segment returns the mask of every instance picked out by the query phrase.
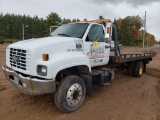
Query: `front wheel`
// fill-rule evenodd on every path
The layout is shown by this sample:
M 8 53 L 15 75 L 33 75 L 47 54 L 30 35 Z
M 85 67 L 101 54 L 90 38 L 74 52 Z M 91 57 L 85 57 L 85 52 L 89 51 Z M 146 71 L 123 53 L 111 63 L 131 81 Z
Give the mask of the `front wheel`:
M 63 79 L 60 84 L 55 94 L 54 98 L 56 106 L 62 111 L 65 112 L 73 112 L 77 110 L 82 104 L 84 100 L 86 92 L 86 89 L 84 81 L 79 77 L 74 75 L 70 75 L 64 78 Z

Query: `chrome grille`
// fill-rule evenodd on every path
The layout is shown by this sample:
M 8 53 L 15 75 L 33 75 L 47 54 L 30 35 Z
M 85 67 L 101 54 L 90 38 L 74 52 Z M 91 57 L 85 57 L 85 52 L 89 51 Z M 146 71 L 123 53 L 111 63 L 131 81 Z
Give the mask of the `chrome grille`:
M 10 48 L 10 65 L 13 67 L 20 68 L 18 69 L 26 70 L 26 61 L 27 63 L 26 58 L 26 54 L 27 54 L 26 50 L 18 49 Z

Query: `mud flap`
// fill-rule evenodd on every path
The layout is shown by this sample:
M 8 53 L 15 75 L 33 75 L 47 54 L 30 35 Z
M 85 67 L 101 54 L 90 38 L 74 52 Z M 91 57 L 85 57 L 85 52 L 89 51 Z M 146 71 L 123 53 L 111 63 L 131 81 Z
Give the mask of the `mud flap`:
M 91 75 L 80 74 L 82 75 L 79 76 L 83 79 L 86 86 L 86 95 L 91 97 L 92 89 L 92 79 Z

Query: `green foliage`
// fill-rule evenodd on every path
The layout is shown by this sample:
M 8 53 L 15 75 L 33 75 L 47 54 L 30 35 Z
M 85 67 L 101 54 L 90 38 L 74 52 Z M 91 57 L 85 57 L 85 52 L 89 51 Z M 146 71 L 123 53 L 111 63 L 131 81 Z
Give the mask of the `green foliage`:
M 74 19 L 73 18 L 72 22 L 76 22 L 78 20 Z
M 114 24 L 117 26 L 118 38 L 119 42 L 123 45 L 131 46 L 134 45 L 142 45 L 144 34 L 144 30 L 140 30 L 143 24 L 143 23 L 142 19 L 138 16 L 129 16 L 123 19 L 119 18 L 118 20 L 114 20 Z M 145 31 L 145 44 L 150 44 L 155 43 L 155 39 L 154 35 L 150 34 Z
M 48 36 L 50 33 L 50 26 L 56 26 L 60 25 L 62 21 L 60 16 L 56 13 L 53 13 L 53 12 L 47 16 L 47 18 L 45 26 L 45 36 Z
M 24 24 L 24 37 L 25 39 L 36 38 L 47 36 L 50 34 L 50 26 L 58 26 L 62 24 L 67 24 L 73 22 L 78 22 L 81 20 L 77 19 L 61 19 L 61 18 L 57 13 L 51 12 L 47 17 L 46 19 L 40 18 L 37 16 L 32 17 L 24 15 L 5 14 L 5 16 L 2 12 L 0 15 L 0 41 L 7 40 L 22 40 L 23 36 L 22 27 Z M 142 19 L 138 16 L 129 16 L 124 19 L 121 19 L 121 18 L 118 20 L 114 19 L 114 23 L 117 27 L 118 37 L 119 42 L 123 45 L 136 45 L 141 44 L 144 31 L 143 30 L 139 30 L 142 26 Z M 153 35 L 146 33 L 146 36 L 145 36 L 148 40 L 149 41 L 155 41 L 154 35 Z M 138 38 L 137 36 L 139 33 L 139 40 L 134 41 L 135 37 L 136 39 Z M 103 16 L 99 16 L 99 19 L 103 19 Z M 85 17 L 84 21 L 88 20 Z M 137 29 L 139 31 L 138 34 L 137 33 Z
M 52 13 L 47 16 L 47 22 L 46 20 L 48 27 L 51 26 L 56 26 L 60 24 L 62 20 L 61 21 L 61 17 L 57 14 L 52 12 Z
M 62 24 L 66 24 L 71 23 L 71 20 L 69 19 L 65 19 L 65 17 L 62 21 Z
M 1 12 L 0 17 L 0 39 L 6 40 L 6 39 L 10 40 L 9 39 L 13 40 L 14 39 L 21 40 L 23 37 L 23 32 L 22 34 L 23 26 L 24 23 L 24 34 L 25 32 L 24 37 L 25 39 L 32 38 L 43 37 L 44 35 L 44 21 L 43 19 L 39 19 L 38 16 L 36 16 L 32 18 L 33 17 L 22 15 L 24 16 L 19 15 L 9 14 L 3 15 Z
M 99 19 L 104 19 L 103 16 L 99 16 Z
M 65 19 L 65 17 L 62 21 L 62 24 L 67 24 L 73 22 L 80 22 L 80 20 L 79 19 L 75 19 L 71 20 L 72 19 Z
M 118 37 L 120 37 L 119 42 L 123 45 L 129 45 L 130 46 L 134 44 L 132 33 L 131 28 L 129 24 L 129 21 L 126 19 L 125 18 L 122 22 L 121 27 L 119 32 L 120 36 Z
M 140 38 L 139 31 L 141 28 L 143 24 L 143 22 L 141 18 L 142 17 L 136 16 L 129 16 L 125 18 L 128 22 L 130 26 L 132 31 L 132 35 L 134 40 L 139 40 Z
M 87 21 L 86 17 L 83 21 Z
M 125 19 L 127 20 L 132 30 L 132 31 L 141 29 L 141 28 L 143 24 L 141 17 L 137 16 L 127 16 Z
M 77 22 L 80 22 L 80 19 L 77 19 Z
M 38 16 L 31 17 L 29 16 L 23 15 L 5 14 L 5 16 L 2 12 L 0 15 L 0 40 L 11 40 L 9 39 L 16 40 L 22 40 L 23 38 L 23 31 L 22 33 L 23 26 L 24 24 L 24 37 L 25 39 L 36 38 L 47 36 L 50 34 L 49 28 L 50 30 L 50 26 L 58 26 L 62 24 L 65 24 L 73 22 L 78 22 L 81 20 L 77 19 L 72 19 L 74 20 L 68 19 L 61 19 L 61 17 L 57 14 L 52 12 L 52 13 L 49 14 L 46 19 L 40 18 L 38 18 Z

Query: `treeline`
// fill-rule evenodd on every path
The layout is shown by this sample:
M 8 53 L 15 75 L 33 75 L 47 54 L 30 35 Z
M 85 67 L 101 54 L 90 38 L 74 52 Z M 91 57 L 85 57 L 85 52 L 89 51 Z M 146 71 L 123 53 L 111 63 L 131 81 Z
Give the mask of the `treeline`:
M 118 35 L 118 39 L 121 44 L 126 45 L 142 45 L 143 39 L 144 37 L 145 43 L 146 44 L 154 44 L 156 42 L 155 37 L 155 36 L 149 33 L 148 33 L 142 29 L 144 24 L 142 19 L 140 18 L 142 17 L 136 16 L 127 16 L 126 18 L 122 19 L 120 18 L 116 20 L 115 18 L 114 23 L 117 27 Z
M 50 34 L 50 26 L 57 26 L 61 24 L 64 24 L 72 22 L 77 22 L 81 20 L 77 19 L 61 19 L 61 17 L 57 14 L 52 12 L 52 13 L 47 16 L 46 19 L 40 18 L 37 16 L 32 17 L 24 15 L 7 14 L 4 15 L 2 12 L 0 15 L 0 41 L 5 40 L 22 40 L 24 35 L 24 39 L 35 38 L 37 38 L 47 36 Z M 24 34 L 23 33 L 24 30 Z
M 33 17 L 22 15 L 24 16 L 19 15 L 9 14 L 3 15 L 1 12 L 0 17 L 0 39 L 3 40 L 8 39 L 6 40 L 11 39 L 17 39 L 19 40 L 23 38 L 23 24 L 24 26 L 24 33 L 25 33 L 24 35 L 25 39 L 35 37 L 40 37 L 45 35 L 44 31 L 45 25 L 45 20 L 43 19 L 38 18 L 38 16 L 36 16 L 32 18 Z
M 6 14 L 4 15 L 2 12 L 0 15 L 0 41 L 9 40 L 22 40 L 24 36 L 24 39 L 35 38 L 44 37 L 49 35 L 50 33 L 50 26 L 60 26 L 58 25 L 74 22 L 78 22 L 81 20 L 77 19 L 69 19 L 63 18 L 63 19 L 56 13 L 51 12 L 46 18 L 47 19 L 40 18 L 37 16 L 32 17 L 24 15 Z M 143 41 L 143 37 L 145 37 L 146 41 L 144 42 L 151 43 L 155 43 L 155 39 L 154 35 L 150 34 L 145 31 L 145 36 L 144 35 L 144 31 L 142 30 L 143 24 L 143 20 L 138 16 L 129 16 L 123 19 L 120 18 L 116 20 L 115 18 L 114 23 L 115 24 L 116 24 L 118 32 L 118 38 L 119 42 L 123 45 L 136 45 L 142 42 Z M 99 19 L 103 19 L 103 16 L 99 16 Z M 88 19 L 83 19 L 86 20 Z M 23 33 L 24 31 L 24 35 Z

